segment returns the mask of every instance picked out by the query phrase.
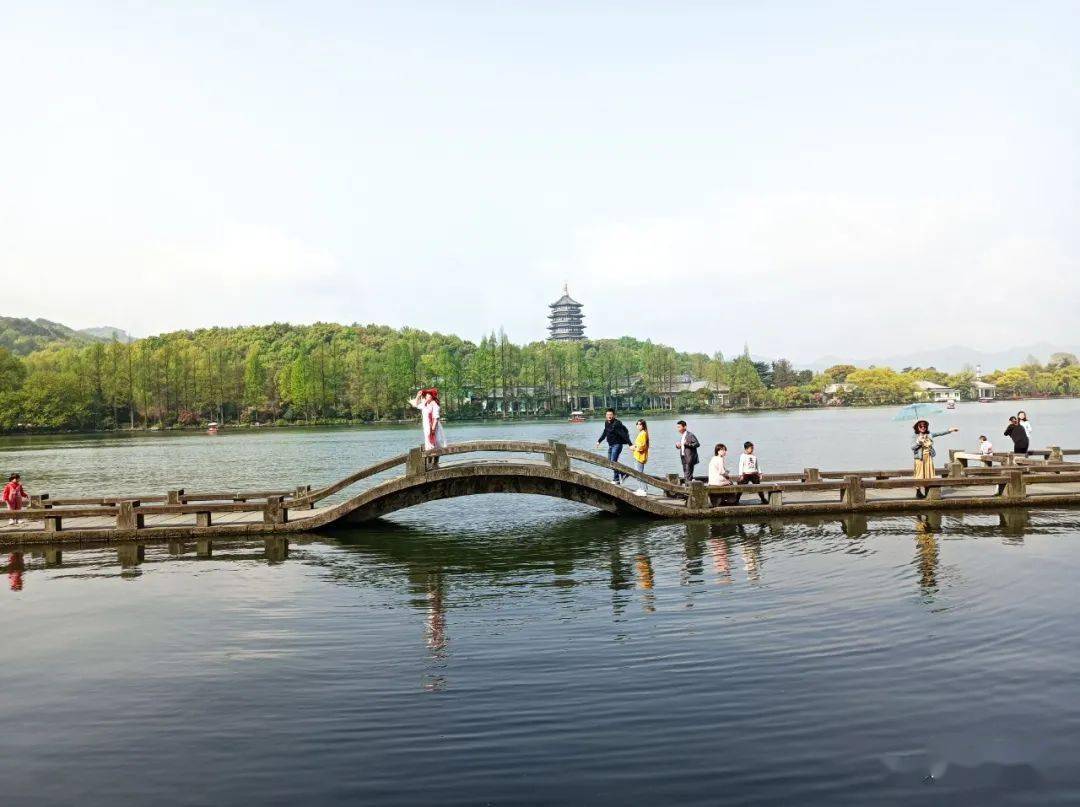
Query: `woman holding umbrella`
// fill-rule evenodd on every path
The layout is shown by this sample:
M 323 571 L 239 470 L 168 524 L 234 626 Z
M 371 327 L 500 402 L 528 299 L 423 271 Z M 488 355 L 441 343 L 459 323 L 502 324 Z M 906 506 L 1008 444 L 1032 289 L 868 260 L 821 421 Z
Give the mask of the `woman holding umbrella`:
M 954 426 L 944 431 L 931 433 L 929 421 L 920 418 L 914 425 L 914 435 L 911 446 L 914 457 L 914 471 L 913 475 L 915 479 L 931 479 L 936 478 L 934 463 L 936 452 L 933 443 L 934 438 L 944 436 L 959 430 Z M 928 488 L 916 489 L 916 498 L 926 498 Z

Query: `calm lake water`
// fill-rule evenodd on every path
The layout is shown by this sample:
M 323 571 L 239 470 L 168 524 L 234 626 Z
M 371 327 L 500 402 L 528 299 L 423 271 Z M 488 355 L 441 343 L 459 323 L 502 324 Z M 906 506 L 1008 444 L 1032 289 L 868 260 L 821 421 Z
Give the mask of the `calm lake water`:
M 197 557 L 194 545 L 147 544 L 142 558 L 128 547 L 66 548 L 59 567 L 32 553 L 0 555 L 7 584 L 0 592 L 0 779 L 4 804 L 393 804 L 1074 804 L 1080 802 L 1080 629 L 1080 510 L 718 524 L 614 519 L 572 504 L 539 497 L 489 496 L 432 503 L 365 527 L 290 539 L 287 557 L 261 540 L 216 541 L 211 557 Z M 415 443 L 419 429 L 368 429 L 0 440 L 0 465 L 22 471 L 29 489 L 59 494 L 282 486 L 324 483 Z M 909 424 L 891 422 L 892 409 L 688 417 L 703 443 L 756 441 L 765 470 L 906 466 Z M 600 425 L 545 424 L 451 426 L 451 440 L 513 437 L 592 445 Z M 1024 402 L 1036 428 L 1032 444 L 1080 447 L 1080 401 Z M 972 448 L 980 431 L 1004 446 L 1004 420 L 1016 406 L 967 404 L 934 420 L 963 430 L 939 446 Z M 654 472 L 676 471 L 672 419 L 653 422 Z

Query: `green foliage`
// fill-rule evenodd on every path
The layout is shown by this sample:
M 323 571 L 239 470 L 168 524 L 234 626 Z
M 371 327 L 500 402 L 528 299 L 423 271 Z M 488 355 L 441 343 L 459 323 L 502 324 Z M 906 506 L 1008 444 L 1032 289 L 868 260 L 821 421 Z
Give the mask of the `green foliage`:
M 858 369 L 854 365 L 846 364 L 835 365 L 825 370 L 825 374 L 830 381 L 826 383 L 844 383 L 850 373 L 854 372 Z
M 848 373 L 844 382 L 853 386 L 847 397 L 853 400 L 874 404 L 895 403 L 910 400 L 915 390 L 914 383 L 910 377 L 887 368 L 869 368 Z
M 26 356 L 51 344 L 85 344 L 96 340 L 96 337 L 79 332 L 60 324 L 41 319 L 32 320 L 23 318 L 0 317 L 0 347 L 5 349 L 18 356 Z
M 731 365 L 730 378 L 730 388 L 732 396 L 737 399 L 744 398 L 747 406 L 751 406 L 760 399 L 766 387 L 754 363 L 746 353 L 735 360 Z
M 0 429 L 86 430 L 156 426 L 192 426 L 209 421 L 287 423 L 416 417 L 407 402 L 420 386 L 438 386 L 447 416 L 500 412 L 566 412 L 590 398 L 597 407 L 632 398 L 675 395 L 685 373 L 729 389 L 735 405 L 791 407 L 825 403 L 824 387 L 843 380 L 854 386 L 843 398 L 852 403 L 899 403 L 912 399 L 914 378 L 926 378 L 967 390 L 974 376 L 969 372 L 948 376 L 929 367 L 903 375 L 885 368 L 858 370 L 853 365 L 838 365 L 819 375 L 795 370 L 789 361 L 754 362 L 747 348 L 731 362 L 721 354 L 680 353 L 669 347 L 628 337 L 584 342 L 515 344 L 503 332 L 488 334 L 477 344 L 450 335 L 372 325 L 272 325 L 175 332 L 131 342 L 87 338 L 53 323 L 25 320 L 21 329 L 46 341 L 24 358 L 0 346 Z M 1080 394 L 1080 364 L 1064 353 L 1043 367 L 1035 363 L 988 376 L 1006 394 Z M 678 408 L 703 411 L 711 406 L 707 390 L 677 394 Z

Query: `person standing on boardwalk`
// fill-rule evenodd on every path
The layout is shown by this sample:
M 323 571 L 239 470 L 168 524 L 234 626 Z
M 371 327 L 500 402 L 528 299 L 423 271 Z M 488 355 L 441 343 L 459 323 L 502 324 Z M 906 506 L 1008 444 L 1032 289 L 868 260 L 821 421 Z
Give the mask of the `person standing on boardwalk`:
M 614 409 L 608 408 L 605 413 L 605 422 L 604 427 L 596 445 L 600 447 L 606 440 L 608 446 L 607 455 L 610 462 L 617 463 L 624 445 L 631 445 L 631 442 L 627 428 L 617 417 Z M 613 469 L 613 480 L 617 485 L 627 476 Z
M 674 444 L 679 451 L 684 475 L 684 484 L 689 485 L 693 480 L 693 469 L 699 463 L 698 449 L 700 442 L 693 433 L 689 431 L 685 420 L 679 420 L 676 425 L 677 430 L 680 436 L 680 440 Z
M 936 478 L 934 463 L 936 451 L 933 445 L 933 438 L 947 435 L 959 431 L 955 426 L 943 431 L 934 433 L 930 432 L 930 424 L 925 420 L 919 420 L 913 425 L 914 435 L 911 446 L 914 457 L 914 467 L 913 478 L 918 479 L 932 479 Z M 925 498 L 928 492 L 928 488 L 916 488 L 916 498 Z
M 421 412 L 421 416 L 424 450 L 430 450 L 446 447 L 447 443 L 441 420 L 441 409 L 437 388 L 421 389 L 414 398 L 408 403 Z M 438 465 L 438 456 L 432 460 L 432 465 Z
M 1030 441 L 1032 430 L 1032 425 L 1027 416 L 1025 410 L 1020 410 L 1017 414 L 1018 421 L 1025 430 Z
M 2 498 L 12 515 L 9 521 L 10 526 L 19 523 L 18 513 L 26 503 L 29 503 L 29 498 L 21 482 L 21 476 L 17 473 L 12 473 L 9 477 L 8 483 L 3 489 Z
M 646 462 L 647 464 L 650 445 L 647 423 L 644 419 L 639 419 L 636 423 L 638 431 L 634 440 L 632 454 L 633 454 L 634 466 L 637 471 L 644 473 Z M 647 487 L 645 482 L 641 480 L 639 488 L 635 491 L 635 495 L 643 496 L 647 495 Z
M 1022 424 L 1017 416 L 1013 416 L 1009 418 L 1009 424 L 1004 433 L 1004 435 L 1012 439 L 1014 447 L 1014 452 L 1018 454 L 1026 454 L 1029 448 L 1029 437 L 1028 430 Z
M 759 459 L 755 452 L 755 445 L 747 440 L 744 444 L 744 453 L 740 456 L 738 469 L 739 475 L 738 484 L 761 484 L 761 477 L 759 465 Z M 758 493 L 761 504 L 768 504 L 768 497 L 763 493 Z M 735 503 L 738 504 L 741 498 L 741 493 L 736 493 Z

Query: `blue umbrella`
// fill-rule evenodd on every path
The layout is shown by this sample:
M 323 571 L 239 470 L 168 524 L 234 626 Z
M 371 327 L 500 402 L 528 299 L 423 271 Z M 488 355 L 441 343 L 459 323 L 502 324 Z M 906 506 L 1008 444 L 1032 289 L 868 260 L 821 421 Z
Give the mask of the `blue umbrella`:
M 895 414 L 892 420 L 897 421 L 908 421 L 913 423 L 921 419 L 927 419 L 931 415 L 939 414 L 944 411 L 940 406 L 932 403 L 914 403 L 903 407 Z

